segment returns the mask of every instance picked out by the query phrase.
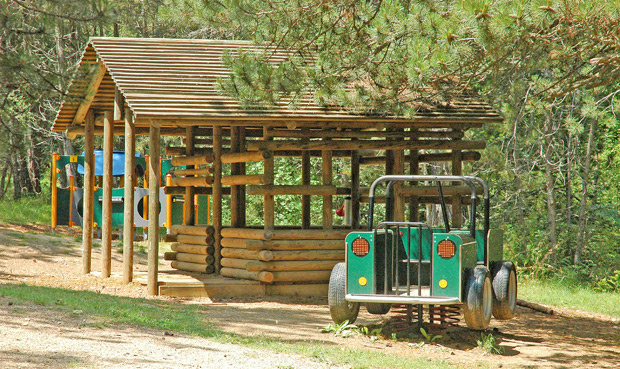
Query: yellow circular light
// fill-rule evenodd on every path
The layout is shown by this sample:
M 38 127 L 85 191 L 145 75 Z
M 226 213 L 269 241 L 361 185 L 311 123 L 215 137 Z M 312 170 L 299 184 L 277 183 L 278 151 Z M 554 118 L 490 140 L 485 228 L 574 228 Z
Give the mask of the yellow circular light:
M 367 279 L 364 277 L 359 278 L 359 281 L 358 281 L 361 286 L 365 286 L 367 283 Z
M 439 281 L 439 286 L 442 288 L 446 288 L 448 284 L 448 282 L 444 279 L 443 279 Z

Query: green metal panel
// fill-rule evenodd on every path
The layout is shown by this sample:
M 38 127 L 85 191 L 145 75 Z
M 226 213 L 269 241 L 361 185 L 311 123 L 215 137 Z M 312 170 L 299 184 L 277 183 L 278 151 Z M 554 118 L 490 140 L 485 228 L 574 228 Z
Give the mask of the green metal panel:
M 57 188 L 57 203 L 58 205 L 56 209 L 57 221 L 57 225 L 68 225 L 69 223 L 70 205 L 69 207 L 70 199 L 70 190 L 62 188 Z
M 404 247 L 405 251 L 409 256 L 408 243 L 409 238 L 411 238 L 411 259 L 418 259 L 418 254 L 419 250 L 418 239 L 419 229 L 415 227 L 410 229 L 410 233 L 406 232 L 406 228 L 401 228 L 402 236 L 402 240 Z M 426 228 L 422 228 L 422 260 L 430 260 L 431 246 L 432 242 L 431 231 Z
M 489 250 L 488 258 L 489 262 L 498 261 L 503 260 L 503 230 L 499 229 L 490 229 L 488 236 L 488 252 Z
M 71 156 L 67 155 L 60 155 L 56 162 L 56 165 L 57 169 L 63 169 L 67 164 L 74 163 L 84 165 L 84 156 L 75 155 Z
M 112 208 L 112 227 L 122 227 L 124 224 L 124 206 L 122 201 L 119 201 L 124 198 L 124 189 L 113 189 L 112 192 L 113 201 Z M 94 220 L 99 228 L 102 224 L 102 203 L 101 199 L 103 196 L 103 189 L 99 188 L 95 193 L 94 210 Z
M 347 282 L 347 293 L 356 294 L 375 294 L 374 286 L 375 284 L 374 274 L 374 236 L 373 232 L 352 232 L 345 237 L 346 249 L 346 260 Z M 352 252 L 352 244 L 354 240 L 361 237 L 364 238 L 370 243 L 369 252 L 366 256 L 360 257 L 356 255 Z M 362 286 L 359 282 L 361 277 L 366 279 L 366 284 Z
M 440 233 L 433 235 L 433 254 L 432 277 L 432 295 L 439 297 L 460 297 L 461 289 L 461 252 L 462 240 L 460 235 Z M 456 247 L 455 255 L 449 259 L 445 259 L 438 254 L 437 247 L 440 241 L 448 239 L 455 243 Z M 443 288 L 439 285 L 442 280 L 446 281 L 447 285 Z
M 210 196 L 204 195 L 199 195 L 197 196 L 198 200 L 198 210 L 196 215 L 197 217 L 197 224 L 207 224 L 208 216 L 207 210 L 209 209 L 208 205 L 210 201 Z
M 174 225 L 178 225 L 183 224 L 183 207 L 184 203 L 181 201 L 175 201 L 176 199 L 181 200 L 184 198 L 181 196 L 173 196 L 172 207 L 171 211 L 172 219 L 172 224 Z

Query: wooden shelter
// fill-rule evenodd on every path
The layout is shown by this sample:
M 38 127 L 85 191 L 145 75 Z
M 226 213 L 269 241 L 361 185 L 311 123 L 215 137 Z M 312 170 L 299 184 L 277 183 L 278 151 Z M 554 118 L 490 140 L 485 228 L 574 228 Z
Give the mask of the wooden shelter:
M 103 276 L 110 276 L 110 224 L 106 220 L 111 208 L 111 156 L 113 135 L 125 135 L 127 169 L 132 167 L 136 135 L 150 135 L 149 228 L 149 293 L 157 294 L 159 252 L 157 215 L 159 176 L 160 135 L 172 135 L 184 137 L 184 146 L 164 148 L 174 165 L 186 165 L 185 169 L 176 170 L 166 190 L 167 194 L 183 195 L 186 204 L 193 204 L 195 195 L 212 194 L 212 224 L 196 225 L 192 205 L 185 208 L 185 224 L 174 225 L 169 239 L 174 241 L 173 267 L 236 278 L 257 280 L 264 284 L 326 284 L 333 266 L 344 258 L 344 237 L 349 231 L 360 227 L 360 204 L 367 200 L 366 183 L 360 183 L 360 165 L 382 165 L 387 173 L 417 173 L 422 162 L 449 162 L 454 175 L 461 174 L 463 161 L 478 159 L 485 142 L 464 139 L 466 130 L 502 120 L 486 103 L 466 95 L 421 110 L 413 117 L 358 115 L 336 107 L 327 108 L 316 105 L 310 96 L 289 107 L 287 100 L 267 109 L 244 110 L 238 102 L 217 90 L 218 78 L 228 78 L 229 71 L 222 59 L 224 53 L 259 52 L 268 48 L 244 41 L 108 38 L 91 38 L 81 59 L 77 74 L 53 127 L 54 131 L 67 133 L 69 137 L 85 135 L 85 188 L 92 188 L 93 135 L 103 135 L 105 155 L 103 210 Z M 413 184 L 397 188 L 394 214 L 404 214 L 408 202 L 412 221 L 417 219 L 417 204 L 435 201 L 436 194 Z M 279 227 L 274 220 L 274 196 L 299 195 L 302 203 L 301 222 L 295 227 Z M 274 183 L 274 157 L 301 157 L 302 183 Z M 333 197 L 337 195 L 349 195 L 352 200 L 352 217 L 350 226 L 333 226 Z M 264 220 L 260 228 L 246 226 L 245 204 L 248 196 L 261 196 L 264 202 Z M 126 206 L 124 242 L 124 280 L 132 279 L 132 212 Z M 350 183 L 345 187 L 335 187 L 331 160 L 336 157 L 350 160 Z M 455 186 L 443 189 L 453 205 L 453 223 L 459 227 L 462 188 Z M 83 272 L 90 272 L 92 225 L 85 225 L 83 241 Z M 310 196 L 323 198 L 322 224 L 311 225 Z M 310 184 L 310 157 L 322 158 L 322 184 Z M 125 171 L 125 204 L 133 195 L 133 173 Z M 263 173 L 246 174 L 247 162 L 263 162 Z M 269 48 L 272 63 L 278 63 L 290 56 L 285 52 Z M 84 219 L 92 215 L 92 194 L 85 190 Z M 223 219 L 222 199 L 230 196 L 230 219 Z M 223 166 L 230 166 L 230 175 L 224 175 Z

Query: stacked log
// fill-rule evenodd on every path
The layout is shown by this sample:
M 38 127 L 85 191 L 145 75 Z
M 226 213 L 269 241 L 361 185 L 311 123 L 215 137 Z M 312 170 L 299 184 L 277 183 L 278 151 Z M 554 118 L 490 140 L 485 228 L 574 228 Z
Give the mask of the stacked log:
M 171 246 L 172 252 L 168 252 L 164 254 L 164 260 L 172 260 L 171 265 L 173 269 L 211 274 L 215 271 L 214 262 L 214 241 L 214 227 L 209 225 L 197 225 L 193 226 L 183 225 L 173 225 L 171 229 L 172 234 L 166 235 L 166 241 L 170 242 L 174 242 Z
M 265 283 L 290 282 L 315 283 L 328 283 L 333 265 L 344 260 L 345 254 L 344 238 L 351 230 L 341 229 L 334 230 L 312 229 L 283 229 L 273 230 L 238 228 L 223 228 L 222 233 L 222 264 L 221 275 L 229 277 L 258 280 Z

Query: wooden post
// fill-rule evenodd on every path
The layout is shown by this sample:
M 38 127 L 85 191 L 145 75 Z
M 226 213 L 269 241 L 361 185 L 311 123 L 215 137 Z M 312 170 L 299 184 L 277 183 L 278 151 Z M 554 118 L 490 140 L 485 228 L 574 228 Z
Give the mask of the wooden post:
M 409 206 L 409 222 L 419 222 L 419 201 L 417 196 L 411 196 Z M 418 150 L 410 150 L 410 162 L 409 175 L 419 175 L 419 154 Z M 410 185 L 413 186 L 417 185 L 417 182 L 411 182 Z
M 385 161 L 385 174 L 390 175 L 394 174 L 395 167 L 394 164 L 394 150 L 386 150 Z M 392 205 L 389 209 L 386 203 L 386 220 L 394 220 L 394 202 L 392 202 Z M 392 196 L 393 200 L 394 198 L 393 194 Z M 394 189 L 394 187 L 391 188 Z
M 149 143 L 150 154 L 149 159 L 149 201 L 148 252 L 148 265 L 147 288 L 149 295 L 158 295 L 158 292 L 159 232 L 159 194 L 160 160 L 160 129 L 159 125 L 151 124 L 150 128 Z
M 264 228 L 269 230 L 270 229 L 274 229 L 275 223 L 275 205 L 274 196 L 271 194 L 266 194 L 264 197 Z M 273 156 L 264 161 L 264 173 L 266 180 L 266 184 L 270 185 L 274 183 L 274 161 Z M 263 140 L 267 141 L 271 141 L 271 136 L 269 127 L 265 126 L 263 129 Z
M 360 195 L 359 191 L 360 183 L 360 172 L 359 151 L 352 151 L 351 156 L 351 209 L 352 213 L 351 220 L 352 218 L 351 229 L 358 229 L 360 226 Z
M 323 185 L 331 185 L 333 176 L 332 165 L 332 152 L 328 150 L 322 150 L 322 179 Z M 333 204 L 333 199 L 332 195 L 323 196 L 323 229 L 333 229 L 333 216 L 332 212 Z M 323 141 L 329 141 L 330 139 L 324 137 Z
M 51 211 L 52 227 L 54 230 L 57 226 L 57 166 L 58 154 L 55 152 L 52 153 L 51 177 L 52 182 L 51 185 L 52 189 L 51 196 Z
M 92 242 L 93 230 L 94 198 L 94 116 L 92 110 L 87 114 L 84 124 L 85 124 L 84 151 L 85 151 L 84 166 L 84 183 L 83 187 L 84 191 L 83 200 L 83 217 L 82 252 L 82 274 L 89 274 L 91 270 Z M 54 165 L 54 171 L 56 170 Z
M 70 175 L 69 178 L 69 201 L 67 205 L 68 205 L 69 216 L 68 227 L 72 227 L 74 225 L 73 218 L 73 192 L 75 189 L 75 179 L 74 175 Z
M 125 143 L 124 198 L 124 215 L 123 238 L 123 283 L 127 284 L 133 280 L 133 263 L 134 251 L 133 247 L 134 237 L 134 200 L 135 160 L 135 128 L 132 112 L 128 109 L 124 112 L 125 122 Z
M 239 227 L 239 200 L 240 186 L 232 184 L 231 187 L 230 210 L 231 215 L 231 219 L 230 223 L 232 227 Z M 235 126 L 230 128 L 230 143 L 231 141 L 230 152 L 233 153 L 238 153 L 240 145 L 239 138 L 239 127 Z M 231 176 L 236 176 L 240 174 L 240 167 L 239 163 L 231 163 Z
M 452 197 L 452 228 L 462 228 L 462 197 L 457 195 Z M 457 176 L 462 176 L 462 151 L 453 151 L 452 170 L 452 175 Z M 453 182 L 454 185 L 458 185 L 463 184 L 460 182 Z
M 184 202 L 184 223 L 187 225 L 194 225 L 196 216 L 193 205 L 195 201 L 195 192 L 193 187 L 187 186 L 185 191 Z M 189 157 L 194 155 L 194 127 L 186 127 L 186 150 L 185 154 Z M 190 165 L 186 167 L 189 169 L 193 169 L 195 167 Z
M 393 188 L 394 208 L 393 219 L 396 221 L 405 221 L 405 208 L 404 197 L 402 191 L 403 182 L 397 182 Z M 404 174 L 404 149 L 398 149 L 393 152 L 394 168 L 394 174 Z
M 108 278 L 111 274 L 111 254 L 112 232 L 112 210 L 113 162 L 113 111 L 106 111 L 104 117 L 104 139 L 103 162 L 103 191 L 102 214 L 102 278 Z
M 246 227 L 246 186 L 239 186 L 239 212 L 238 219 L 239 227 Z M 239 127 L 239 152 L 246 152 L 246 127 Z M 239 175 L 246 175 L 246 162 L 241 162 L 243 163 L 239 163 Z
M 302 195 L 301 201 L 302 211 L 302 229 L 306 229 L 310 228 L 311 224 L 311 199 L 310 195 Z M 310 151 L 304 150 L 301 155 L 302 173 L 302 185 L 310 185 L 311 170 Z M 308 130 L 309 129 L 305 128 L 301 130 L 304 132 L 304 136 L 308 134 Z M 304 140 L 308 140 L 305 137 Z
M 221 248 L 222 215 L 222 163 L 221 159 L 222 149 L 222 126 L 214 126 L 213 131 L 214 176 L 213 191 L 213 222 L 215 243 L 214 260 L 215 269 L 219 274 L 221 267 Z

